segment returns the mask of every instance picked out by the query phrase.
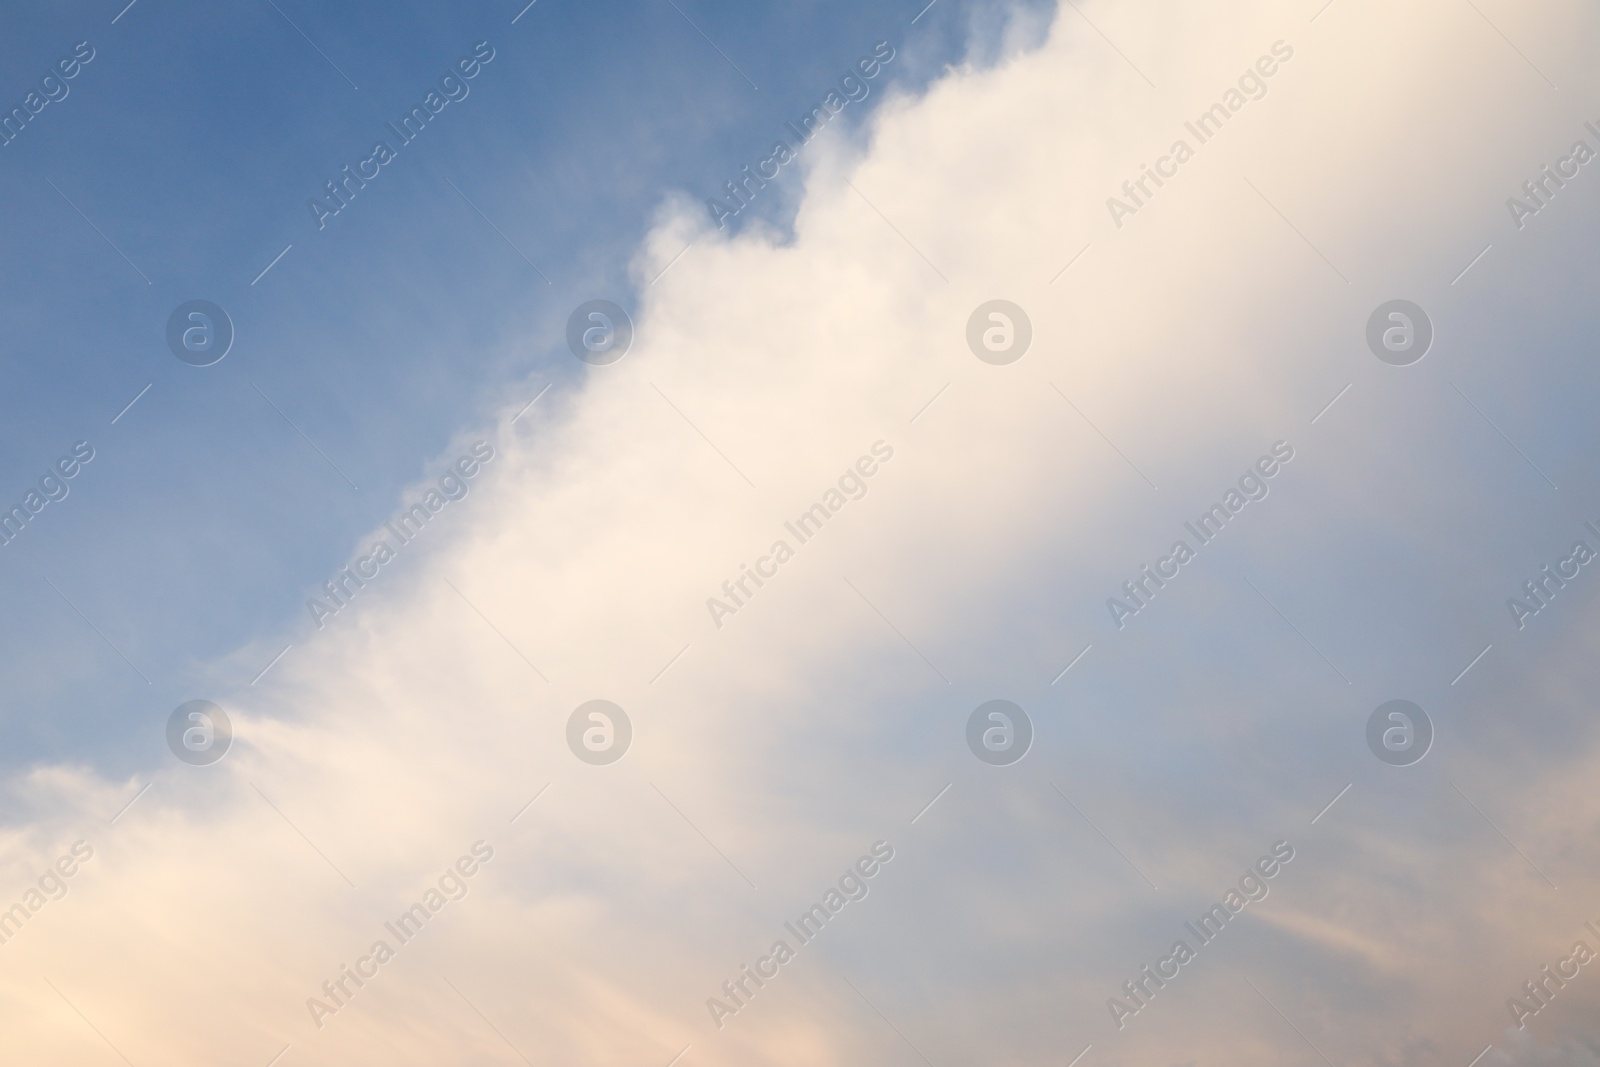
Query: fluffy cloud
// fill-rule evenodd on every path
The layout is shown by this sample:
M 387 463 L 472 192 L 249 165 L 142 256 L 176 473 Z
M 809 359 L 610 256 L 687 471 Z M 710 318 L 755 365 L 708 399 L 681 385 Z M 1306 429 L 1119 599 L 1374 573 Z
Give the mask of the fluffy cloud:
M 1489 703 L 1550 672 L 1545 731 L 1570 730 L 1554 768 L 1493 744 L 1488 712 L 1445 701 L 1499 603 L 1397 650 L 1368 559 L 1426 553 L 1443 521 L 1408 507 L 1416 467 L 1466 496 L 1474 475 L 1454 455 L 1438 357 L 1404 380 L 1360 350 L 1366 312 L 1398 289 L 1466 321 L 1449 279 L 1481 247 L 1462 217 L 1494 219 L 1513 172 L 1497 154 L 1528 141 L 1517 104 L 1543 91 L 1471 14 L 1342 3 L 1316 19 L 1261 2 L 1231 12 L 1062 8 L 1043 40 L 885 102 L 855 139 L 835 130 L 812 146 L 793 232 L 711 233 L 698 205 L 669 198 L 638 256 L 637 343 L 627 358 L 518 418 L 462 434 L 493 439 L 498 459 L 349 610 L 297 646 L 258 688 L 212 695 L 235 716 L 237 749 L 211 769 L 169 765 L 125 784 L 71 768 L 41 768 L 17 784 L 4 868 L 20 894 L 75 839 L 96 850 L 68 890 L 3 946 L 4 1047 L 19 1062 L 199 1062 L 369 1063 L 651 1062 L 817 1064 L 908 1061 L 1065 1062 L 1090 1043 L 1099 1062 L 1285 1062 L 1310 1055 L 1288 1018 L 1336 1062 L 1466 1061 L 1504 1027 L 1504 999 L 1577 936 L 1594 867 L 1593 736 L 1580 724 L 1582 639 L 1552 623 L 1545 651 L 1477 674 Z M 1103 602 L 1278 439 L 1295 445 L 1295 463 L 1125 631 L 1114 629 Z M 1278 838 L 1300 850 L 1268 896 L 1119 1032 L 1105 1004 Z M 719 1031 L 704 1006 L 877 839 L 898 850 L 870 888 Z M 1294 58 L 1120 230 L 1104 204 L 1280 40 Z M 1441 752 L 1407 777 L 1381 775 L 1359 740 L 1367 710 L 1433 676 Z M 1003 771 L 973 761 L 961 737 L 968 711 L 998 695 L 1031 709 L 1037 750 Z M 626 708 L 635 740 L 621 763 L 590 768 L 565 748 L 568 713 L 594 697 Z M 994 368 L 966 350 L 967 316 L 995 296 L 1028 309 L 1034 342 L 1020 362 Z M 494 854 L 405 946 L 385 929 L 480 840 Z M 803 546 L 785 529 L 880 440 L 894 454 Z M 781 538 L 795 554 L 719 628 L 705 604 Z M 306 1003 L 383 938 L 397 951 L 319 1027 Z M 1569 7 L 1517 39 L 1557 69 L 1579 70 L 1565 26 L 1594 29 Z M 1452 575 L 1425 569 L 1415 583 L 1425 619 L 1455 594 Z M 1497 832 L 1559 870 L 1561 908 Z M 1585 1053 L 1543 1059 L 1518 1035 L 1506 1062 L 1586 1064 Z M 1578 1012 L 1600 999 L 1578 982 L 1550 1011 Z M 1309 418 L 1348 381 L 1353 391 L 1316 427 Z M 1348 781 L 1352 792 L 1314 827 L 1309 818 Z M 1442 121 L 1465 112 L 1478 118 L 1470 138 Z

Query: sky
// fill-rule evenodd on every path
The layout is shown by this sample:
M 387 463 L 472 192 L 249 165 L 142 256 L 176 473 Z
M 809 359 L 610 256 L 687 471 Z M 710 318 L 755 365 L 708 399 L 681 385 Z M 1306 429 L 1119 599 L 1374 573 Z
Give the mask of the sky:
M 0 257 L 0 505 L 19 508 L 1 552 L 0 1045 L 5 1062 L 317 1064 L 1289 1064 L 1592 1067 L 1600 1061 L 1600 870 L 1593 557 L 1600 557 L 1592 344 L 1600 116 L 1592 11 L 1560 0 L 1531 11 L 1502 0 L 1132 5 L 1126 0 L 749 5 L 671 0 L 456 5 L 72 3 L 1 15 L 0 179 L 8 256 Z

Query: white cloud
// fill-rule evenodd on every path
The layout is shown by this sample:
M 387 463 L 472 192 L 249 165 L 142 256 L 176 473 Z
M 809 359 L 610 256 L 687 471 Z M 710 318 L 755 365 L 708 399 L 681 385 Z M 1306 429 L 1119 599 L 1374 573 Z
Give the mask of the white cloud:
M 1268 993 L 1342 1062 L 1393 1062 L 1419 1041 L 1453 1051 L 1494 1032 L 1542 891 L 1512 859 L 1479 878 L 1488 830 L 1454 808 L 1439 756 L 1410 785 L 1424 837 L 1385 822 L 1394 779 L 1375 779 L 1347 719 L 1387 678 L 1344 687 L 1232 574 L 1284 574 L 1304 544 L 1394 536 L 1396 487 L 1360 498 L 1347 480 L 1382 459 L 1383 444 L 1306 423 L 1345 380 L 1376 421 L 1404 386 L 1356 349 L 1365 308 L 1410 284 L 1444 308 L 1453 266 L 1475 252 L 1460 215 L 1498 203 L 1494 150 L 1516 111 L 1484 110 L 1471 140 L 1426 124 L 1492 94 L 1461 50 L 1514 70 L 1468 12 L 1395 13 L 1351 2 L 1318 18 L 1262 2 L 1230 13 L 1083 8 L 1126 59 L 1076 12 L 1063 11 L 1042 45 L 881 105 L 867 146 L 817 142 L 792 240 L 708 233 L 698 206 L 671 201 L 638 257 L 642 284 L 692 239 L 695 247 L 641 297 L 633 352 L 492 434 L 499 453 L 472 490 L 325 631 L 300 642 L 259 688 L 214 696 L 236 716 L 238 749 L 210 770 L 169 765 L 115 827 L 105 821 L 141 787 L 63 768 L 36 771 L 7 845 L 7 876 L 20 887 L 77 836 L 97 851 L 69 892 L 2 948 L 5 1048 L 21 1062 L 100 1063 L 110 1054 L 62 995 L 132 1062 L 260 1062 L 291 1043 L 282 1064 L 521 1062 L 664 1063 L 689 1043 L 688 1063 L 840 1064 L 911 1056 L 880 1010 L 936 1061 L 1064 1062 L 1092 1040 L 1103 1062 L 1184 1062 L 1199 1048 L 1240 1063 L 1280 1063 L 1307 1050 L 1240 981 L 1281 971 Z M 1279 835 L 1304 851 L 1266 903 L 1118 1036 L 1103 1003 Z M 1269 496 L 1122 635 L 1111 629 L 1103 601 L 1277 438 L 1300 450 Z M 719 1033 L 703 1004 L 877 838 L 900 851 L 861 901 Z M 1295 58 L 1120 231 L 1103 202 L 1279 38 Z M 496 850 L 469 888 L 319 1031 L 304 1005 L 479 838 Z M 1002 777 L 970 760 L 960 738 L 968 709 L 1005 693 L 1034 711 L 1039 750 Z M 584 767 L 563 746 L 567 714 L 594 696 L 618 701 L 633 718 L 634 749 L 609 768 Z M 966 316 L 996 295 L 1028 308 L 1034 348 L 1009 368 L 980 364 L 964 347 Z M 881 439 L 895 453 L 810 544 L 783 529 Z M 704 602 L 781 537 L 796 555 L 719 629 Z M 1439 973 L 1466 919 L 1496 948 L 1494 973 Z M 1541 857 L 1554 849 L 1534 802 L 1506 798 L 1500 812 Z M 1309 755 L 1275 699 L 1306 703 L 1304 731 L 1356 742 Z M 1271 590 L 1303 619 L 1339 582 Z M 1305 824 L 1341 781 L 1367 775 L 1325 827 Z M 1583 883 L 1593 861 L 1577 844 L 1560 857 L 1565 882 Z M 1519 43 L 1560 55 L 1555 15 Z M 1407 136 L 1428 145 L 1429 168 L 1393 154 Z M 1049 681 L 1088 642 L 1097 647 L 1060 689 Z M 908 820 L 949 781 L 953 790 L 913 827 Z M 1243 649 L 1256 656 L 1248 678 L 1228 666 Z M 1096 825 L 1060 802 L 1056 780 Z M 1317 562 L 1336 576 L 1361 559 Z

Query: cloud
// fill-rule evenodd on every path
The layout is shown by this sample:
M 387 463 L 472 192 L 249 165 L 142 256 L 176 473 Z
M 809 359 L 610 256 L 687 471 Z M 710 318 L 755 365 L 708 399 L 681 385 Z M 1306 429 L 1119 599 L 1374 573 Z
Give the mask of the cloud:
M 1485 1062 L 1495 1062 L 1497 1067 L 1591 1067 L 1600 1062 L 1600 1054 L 1591 1042 L 1581 1043 L 1567 1043 L 1557 1047 L 1539 1047 L 1533 1033 L 1509 1027 L 1505 1034 L 1504 1047 L 1496 1049 Z
M 1481 140 L 1415 133 L 1447 160 L 1392 156 L 1395 140 L 1454 100 L 1490 97 L 1457 54 L 1496 47 L 1466 15 L 1333 9 L 1313 24 L 1264 2 L 1229 11 L 1062 8 L 1043 40 L 880 103 L 863 139 L 823 138 L 812 147 L 792 232 L 712 233 L 698 204 L 669 197 L 637 256 L 637 342 L 624 361 L 459 439 L 491 439 L 498 454 L 472 488 L 323 631 L 296 630 L 294 649 L 258 687 L 211 695 L 235 717 L 236 749 L 210 769 L 176 764 L 119 784 L 70 767 L 33 770 L 3 855 L 9 884 L 24 886 L 79 837 L 96 853 L 70 890 L 1 947 L 7 1046 L 19 1060 L 101 1063 L 107 1042 L 132 1061 L 303 1063 L 651 1062 L 845 1064 L 929 1053 L 935 1061 L 1065 1062 L 1091 1042 L 1102 1062 L 1282 1062 L 1307 1053 L 1289 1020 L 1338 1063 L 1452 1055 L 1500 1030 L 1503 998 L 1576 934 L 1578 919 L 1546 920 L 1547 888 L 1460 797 L 1471 794 L 1580 900 L 1595 870 L 1582 842 L 1600 816 L 1576 788 L 1595 762 L 1586 729 L 1533 797 L 1465 733 L 1445 695 L 1477 632 L 1455 617 L 1402 649 L 1368 647 L 1387 588 L 1366 574 L 1370 559 L 1432 546 L 1439 518 L 1410 509 L 1414 463 L 1449 488 L 1479 476 L 1454 459 L 1454 415 L 1415 403 L 1420 387 L 1360 351 L 1360 323 L 1404 281 L 1455 324 L 1449 277 L 1473 252 L 1458 217 L 1501 198 L 1492 134 L 1516 123 L 1510 104 L 1487 110 Z M 1301 857 L 1216 947 L 1118 1032 L 1105 1005 L 1276 839 L 1292 839 Z M 1278 439 L 1297 448 L 1278 483 L 1122 632 L 1104 603 Z M 898 851 L 871 888 L 719 1031 L 704 1004 L 772 944 L 848 862 L 882 838 Z M 1269 84 L 1119 229 L 1104 204 L 1280 40 L 1294 49 Z M 1442 750 L 1408 777 L 1381 776 L 1359 738 L 1369 708 L 1425 677 L 1432 670 Z M 1024 704 L 1037 722 L 1036 752 L 1009 770 L 979 765 L 961 740 L 969 710 L 999 694 Z M 609 767 L 583 765 L 565 747 L 568 714 L 595 697 L 616 701 L 633 720 L 633 748 Z M 976 360 L 964 337 L 973 308 L 999 296 L 1028 310 L 1033 347 L 1005 368 Z M 403 947 L 387 927 L 480 840 L 494 857 Z M 396 954 L 319 1025 L 306 1003 L 381 940 Z M 786 527 L 872 456 L 876 473 L 804 543 Z M 794 554 L 718 623 L 706 605 L 782 540 Z M 1325 423 L 1308 420 L 1347 381 L 1353 389 Z M 1556 52 L 1556 19 L 1521 43 Z M 1347 781 L 1352 792 L 1315 827 L 1308 820 Z M 1419 584 L 1436 598 L 1452 579 L 1429 571 Z M 1542 805 L 1558 792 L 1574 800 L 1557 820 Z M 1493 967 L 1441 966 L 1470 952 Z M 1576 708 L 1580 685 L 1547 698 Z M 1458 179 L 1426 196 L 1441 166 Z M 1395 458 L 1397 435 L 1423 458 Z

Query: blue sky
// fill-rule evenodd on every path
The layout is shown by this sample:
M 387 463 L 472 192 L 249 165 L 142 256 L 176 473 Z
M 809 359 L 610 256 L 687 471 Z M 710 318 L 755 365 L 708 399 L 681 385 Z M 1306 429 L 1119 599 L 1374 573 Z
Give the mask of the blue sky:
M 7 492 L 18 498 L 60 453 L 86 438 L 98 453 L 67 499 L 7 550 L 5 656 L 14 700 L 6 703 L 6 761 L 73 757 L 121 768 L 154 755 L 130 743 L 172 702 L 265 665 L 207 666 L 256 635 L 302 622 L 305 595 L 342 565 L 354 540 L 386 517 L 458 428 L 506 397 L 567 390 L 584 375 L 561 342 L 569 309 L 597 295 L 633 305 L 630 255 L 668 194 L 706 198 L 761 154 L 878 40 L 919 45 L 876 78 L 874 107 L 889 84 L 917 84 L 955 52 L 966 11 L 936 6 L 920 19 L 899 4 L 715 5 L 540 3 L 520 14 L 501 5 L 299 7 L 263 2 L 231 9 L 143 1 L 121 13 L 79 3 L 10 14 L 0 47 L 15 103 L 78 41 L 89 40 L 95 56 L 0 158 L 11 248 L 39 250 L 5 263 L 7 409 L 0 452 Z M 481 40 L 496 56 L 428 129 L 321 231 L 306 202 L 381 136 Z M 195 297 L 222 304 L 238 333 L 226 360 L 201 370 L 173 360 L 162 339 L 168 313 Z M 48 577 L 153 684 L 146 684 L 39 576 Z M 734 226 L 785 215 L 778 188 Z M 152 389 L 113 427 L 109 421 L 148 383 Z

